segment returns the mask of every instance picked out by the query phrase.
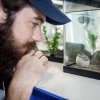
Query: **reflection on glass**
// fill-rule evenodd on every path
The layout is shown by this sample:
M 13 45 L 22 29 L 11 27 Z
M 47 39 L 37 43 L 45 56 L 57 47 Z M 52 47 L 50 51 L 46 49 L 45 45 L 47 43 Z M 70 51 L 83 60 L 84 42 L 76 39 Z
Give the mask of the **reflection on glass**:
M 58 41 L 59 43 L 58 49 L 54 52 L 54 56 L 56 57 L 63 58 L 63 25 L 59 25 L 59 26 L 52 25 L 48 23 L 45 23 L 44 25 L 46 28 L 47 34 L 47 38 L 48 36 L 49 41 L 53 40 L 54 35 L 55 31 L 55 27 L 59 28 L 58 29 L 58 32 L 61 33 L 59 36 L 60 37 Z M 38 50 L 41 50 L 45 56 L 50 56 L 50 52 L 48 52 L 48 48 L 46 47 L 48 47 L 48 43 L 46 43 L 46 40 L 44 35 L 42 34 L 44 34 L 43 30 L 43 26 L 41 27 L 42 35 L 43 39 L 42 42 L 37 42 L 37 46 Z
M 67 66 L 75 68 L 87 70 L 91 71 L 100 72 L 100 10 L 93 10 L 89 11 L 82 11 L 78 12 L 66 13 L 66 17 L 67 15 L 71 20 L 71 22 L 65 25 L 64 28 L 65 28 L 64 31 L 65 34 L 64 39 L 64 57 L 64 65 Z

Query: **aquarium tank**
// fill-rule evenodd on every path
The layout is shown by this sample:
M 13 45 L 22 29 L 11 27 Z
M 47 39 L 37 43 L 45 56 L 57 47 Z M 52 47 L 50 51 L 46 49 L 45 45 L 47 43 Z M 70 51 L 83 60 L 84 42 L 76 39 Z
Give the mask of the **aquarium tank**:
M 89 3 L 85 5 L 84 1 L 83 3 L 76 2 L 78 3 L 72 2 L 67 1 L 69 0 L 64 0 L 64 12 L 68 18 L 69 17 L 71 20 L 72 21 L 64 25 L 64 59 L 64 67 L 70 68 L 83 70 L 85 71 L 89 71 L 93 72 L 100 73 L 100 8 L 95 5 L 91 6 L 92 5 L 92 1 L 90 2 L 91 4 L 90 6 Z M 74 0 L 70 0 L 72 1 Z

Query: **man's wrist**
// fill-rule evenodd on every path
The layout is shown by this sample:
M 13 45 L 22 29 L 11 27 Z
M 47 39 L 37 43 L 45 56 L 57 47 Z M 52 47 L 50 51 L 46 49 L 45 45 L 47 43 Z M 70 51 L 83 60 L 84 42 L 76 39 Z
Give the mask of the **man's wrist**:
M 6 100 L 29 100 L 33 89 L 33 87 L 24 87 L 24 88 L 18 85 L 16 85 L 18 84 L 12 81 L 9 87 L 7 95 Z M 18 83 L 19 83 L 19 82 L 18 81 Z

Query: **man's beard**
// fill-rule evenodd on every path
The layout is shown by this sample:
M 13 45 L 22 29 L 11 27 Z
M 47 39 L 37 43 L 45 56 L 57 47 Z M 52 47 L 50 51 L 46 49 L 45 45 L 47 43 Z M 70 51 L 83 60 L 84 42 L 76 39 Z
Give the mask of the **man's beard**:
M 7 27 L 3 25 L 3 27 L 1 24 L 0 29 L 0 80 L 4 80 L 12 76 L 13 71 L 14 67 L 15 69 L 18 62 L 24 55 L 28 53 L 35 48 L 36 44 L 36 42 L 31 42 L 21 45 L 20 46 L 20 42 L 18 45 L 18 42 L 14 39 L 11 29 L 11 27 L 8 27 L 7 25 Z M 23 49 L 25 50 L 23 53 Z

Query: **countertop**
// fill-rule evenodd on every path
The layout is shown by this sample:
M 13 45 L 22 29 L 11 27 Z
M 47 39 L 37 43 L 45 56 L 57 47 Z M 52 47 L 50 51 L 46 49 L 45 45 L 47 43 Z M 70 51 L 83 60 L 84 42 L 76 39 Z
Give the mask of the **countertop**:
M 63 64 L 61 63 L 51 62 L 52 66 L 48 71 L 46 75 L 45 75 L 43 79 L 36 87 L 37 88 L 44 90 L 48 92 L 64 98 L 70 100 L 100 100 L 100 80 L 93 79 L 85 77 L 80 76 L 67 73 L 64 73 L 63 70 Z

